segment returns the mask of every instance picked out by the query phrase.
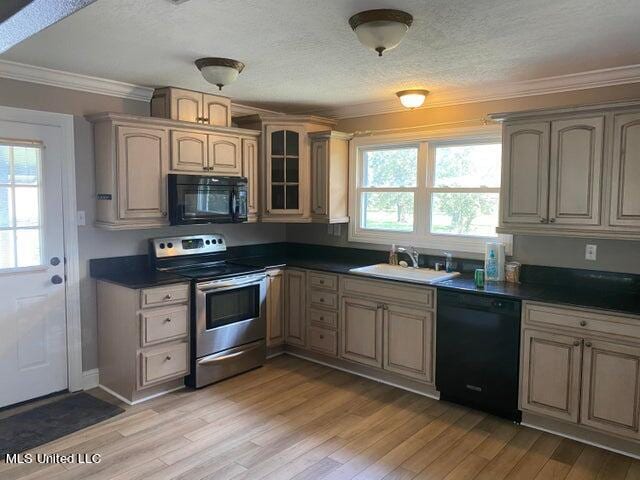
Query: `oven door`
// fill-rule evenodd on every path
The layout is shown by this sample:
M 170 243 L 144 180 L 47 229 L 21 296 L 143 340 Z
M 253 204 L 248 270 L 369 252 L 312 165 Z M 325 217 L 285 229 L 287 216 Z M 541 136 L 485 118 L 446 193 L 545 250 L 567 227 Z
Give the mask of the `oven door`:
M 196 284 L 195 302 L 196 306 L 195 338 L 196 358 L 202 357 L 260 340 L 265 340 L 266 334 L 265 301 L 266 295 L 265 274 L 262 273 Z

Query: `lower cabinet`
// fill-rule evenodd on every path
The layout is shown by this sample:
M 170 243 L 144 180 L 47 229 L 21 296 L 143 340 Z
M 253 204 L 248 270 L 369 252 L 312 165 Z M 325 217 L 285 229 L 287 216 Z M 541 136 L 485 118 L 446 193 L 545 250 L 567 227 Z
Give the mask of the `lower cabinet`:
M 284 271 L 280 269 L 267 270 L 267 292 L 266 307 L 267 339 L 267 346 L 270 347 L 281 345 L 284 341 L 284 295 L 285 291 L 284 286 Z
M 580 425 L 602 432 L 640 440 L 640 325 L 638 317 L 627 315 L 592 313 L 584 309 L 551 306 L 526 301 L 523 311 L 522 356 L 520 404 L 522 410 Z
M 286 343 L 304 347 L 306 343 L 306 272 L 302 270 L 290 269 L 285 270 L 285 328 L 284 330 Z
M 383 304 L 374 301 L 351 297 L 343 297 L 341 307 L 341 326 L 340 357 L 366 365 L 377 367 L 382 367 L 382 330 Z

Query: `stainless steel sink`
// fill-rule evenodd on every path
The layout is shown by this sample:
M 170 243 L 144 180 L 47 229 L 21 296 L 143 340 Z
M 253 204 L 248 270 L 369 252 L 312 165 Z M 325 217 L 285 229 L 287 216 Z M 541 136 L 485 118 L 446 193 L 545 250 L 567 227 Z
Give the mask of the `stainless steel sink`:
M 415 268 L 384 264 L 378 264 L 350 269 L 349 272 L 352 273 L 367 276 L 398 280 L 405 280 L 419 283 L 430 284 L 452 278 L 460 274 L 457 272 L 448 273 L 444 271 L 437 271 L 432 269 L 422 268 Z

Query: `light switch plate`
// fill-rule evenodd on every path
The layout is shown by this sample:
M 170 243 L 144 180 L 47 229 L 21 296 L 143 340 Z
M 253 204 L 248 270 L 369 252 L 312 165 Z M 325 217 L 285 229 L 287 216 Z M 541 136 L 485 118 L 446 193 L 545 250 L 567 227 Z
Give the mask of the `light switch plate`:
M 585 259 L 591 261 L 596 261 L 597 257 L 597 245 L 592 244 L 588 244 L 586 245 L 585 254 Z
M 86 224 L 86 220 L 85 211 L 77 211 L 77 225 L 80 226 L 85 226 Z

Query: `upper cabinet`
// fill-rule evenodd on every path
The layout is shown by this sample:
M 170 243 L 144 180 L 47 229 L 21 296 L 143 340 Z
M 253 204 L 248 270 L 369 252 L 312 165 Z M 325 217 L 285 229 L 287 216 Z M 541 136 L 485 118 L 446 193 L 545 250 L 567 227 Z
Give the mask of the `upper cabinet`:
M 311 214 L 314 221 L 326 223 L 345 223 L 349 222 L 347 197 L 348 187 L 348 169 L 349 141 L 353 135 L 334 131 L 310 133 L 311 167 Z
M 637 105 L 621 104 L 610 106 L 586 107 L 570 110 L 506 114 L 493 116 L 504 120 L 503 133 L 503 169 L 501 193 L 500 233 L 529 233 L 533 234 L 638 239 L 640 235 L 640 192 L 636 187 L 640 182 L 640 117 Z
M 231 100 L 225 97 L 170 87 L 155 90 L 151 103 L 151 116 L 196 123 L 226 127 L 231 126 Z
M 281 127 L 277 126 L 267 126 L 266 131 L 266 149 L 268 153 L 266 159 L 266 180 L 267 200 L 265 214 L 270 215 L 285 215 L 300 216 L 304 214 L 306 208 L 304 194 L 309 188 L 306 172 L 306 160 L 305 150 L 306 144 L 304 130 L 298 126 Z

